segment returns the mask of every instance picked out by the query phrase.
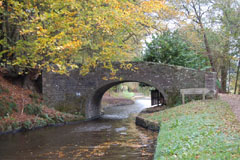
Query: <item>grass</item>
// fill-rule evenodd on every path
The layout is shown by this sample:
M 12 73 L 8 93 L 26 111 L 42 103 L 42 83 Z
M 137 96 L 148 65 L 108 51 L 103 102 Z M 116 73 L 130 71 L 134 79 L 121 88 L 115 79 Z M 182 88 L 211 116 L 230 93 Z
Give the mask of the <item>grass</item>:
M 228 104 L 220 100 L 209 100 L 207 101 L 198 101 L 192 102 L 187 104 L 172 108 L 159 112 L 151 114 L 151 116 L 147 115 L 145 118 L 161 122 L 161 128 L 158 137 L 158 141 L 157 145 L 154 160 L 182 160 L 199 159 L 203 160 L 207 159 L 212 160 L 229 160 L 240 159 L 240 125 L 238 121 L 237 121 Z
M 120 97 L 130 99 L 136 94 L 134 92 L 124 91 L 122 92 L 114 92 L 111 94 L 115 97 Z

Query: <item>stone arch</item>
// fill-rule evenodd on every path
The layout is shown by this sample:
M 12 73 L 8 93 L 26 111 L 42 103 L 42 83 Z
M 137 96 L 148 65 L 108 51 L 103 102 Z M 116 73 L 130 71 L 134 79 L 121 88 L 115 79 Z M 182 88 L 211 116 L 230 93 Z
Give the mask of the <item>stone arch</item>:
M 93 118 L 99 117 L 100 116 L 101 102 L 103 96 L 105 92 L 114 86 L 118 85 L 119 84 L 129 82 L 133 82 L 144 83 L 152 87 L 153 87 L 159 91 L 163 96 L 166 102 L 168 97 L 167 95 L 162 88 L 155 84 L 150 83 L 148 82 L 132 80 L 125 80 L 123 81 L 119 81 L 111 82 L 101 85 L 98 87 L 96 89 L 93 93 L 89 100 L 89 104 L 87 108 L 86 109 L 86 117 Z
M 101 99 L 106 90 L 117 84 L 125 82 L 142 82 L 154 87 L 160 91 L 163 95 L 165 99 L 168 106 L 172 106 L 180 95 L 180 89 L 193 88 L 207 88 L 212 91 L 216 90 L 216 73 L 212 72 L 208 72 L 177 66 L 148 62 L 125 62 L 131 64 L 131 69 L 126 69 L 123 67 L 121 67 L 121 63 L 117 62 L 113 64 L 114 68 L 119 69 L 115 76 L 120 77 L 124 80 L 123 81 L 115 80 L 103 80 L 103 77 L 107 77 L 112 73 L 108 70 L 100 67 L 100 66 L 93 69 L 85 76 L 79 75 L 79 69 L 70 70 L 68 76 L 64 75 L 57 74 L 52 72 L 42 72 L 42 89 L 45 101 L 49 106 L 55 106 L 62 103 L 72 101 L 74 98 L 75 100 L 84 99 L 80 102 L 85 109 L 85 114 L 87 119 L 93 118 L 99 116 L 100 112 L 99 106 L 101 101 Z

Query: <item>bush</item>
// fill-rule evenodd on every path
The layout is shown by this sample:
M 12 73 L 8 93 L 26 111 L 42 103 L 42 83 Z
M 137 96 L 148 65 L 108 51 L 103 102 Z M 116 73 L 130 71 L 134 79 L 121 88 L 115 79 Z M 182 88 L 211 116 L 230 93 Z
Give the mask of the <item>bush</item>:
M 0 94 L 6 92 L 4 93 L 9 93 L 9 90 L 5 88 L 0 85 Z
M 7 103 L 9 107 L 12 111 L 18 112 L 17 104 L 14 102 L 7 102 Z
M 47 115 L 49 114 L 40 114 L 40 117 L 44 119 L 46 119 L 47 122 L 51 124 L 55 124 L 55 122 L 52 118 Z
M 7 108 L 3 105 L 2 104 L 0 101 L 0 117 L 8 116 L 6 115 L 10 113 L 9 112 Z
M 0 125 L 0 132 L 3 132 L 4 130 L 4 126 L 2 125 Z
M 31 93 L 33 94 L 29 94 L 29 96 L 33 101 L 35 103 L 39 103 L 38 98 L 39 100 L 39 95 L 36 93 Z
M 13 130 L 16 129 L 17 129 L 21 128 L 19 124 L 19 122 L 12 122 L 12 124 L 11 125 Z
M 24 108 L 24 113 L 25 113 L 29 115 L 41 115 L 42 111 L 42 110 L 41 106 L 29 104 L 27 104 Z
M 28 130 L 33 128 L 33 125 L 31 121 L 30 120 L 26 120 L 28 121 L 23 122 L 23 128 Z
M 4 98 L 0 99 L 0 117 L 2 117 L 10 115 L 14 112 L 12 111 L 18 112 L 18 109 L 16 103 L 10 101 L 10 103 L 6 98 L 2 97 Z
M 61 116 L 55 115 L 57 116 L 53 117 L 53 119 L 54 121 L 60 123 L 58 122 L 63 123 L 64 122 L 64 118 Z
M 6 107 L 5 103 L 1 100 L 0 101 L 0 117 L 2 117 L 12 114 L 12 109 L 10 107 Z
M 41 119 L 37 119 L 36 121 L 36 125 L 39 127 L 48 125 L 47 124 L 47 122 L 45 120 Z
M 192 47 L 191 43 L 182 38 L 178 31 L 170 32 L 172 31 L 165 31 L 165 32 L 158 34 L 156 34 L 152 36 L 152 40 L 150 43 L 146 43 L 146 48 L 142 57 L 143 61 L 155 62 L 159 63 L 175 65 L 182 66 L 190 68 L 198 69 L 202 69 L 204 70 L 210 67 L 206 66 L 207 58 L 203 56 L 196 53 L 195 52 L 192 48 Z

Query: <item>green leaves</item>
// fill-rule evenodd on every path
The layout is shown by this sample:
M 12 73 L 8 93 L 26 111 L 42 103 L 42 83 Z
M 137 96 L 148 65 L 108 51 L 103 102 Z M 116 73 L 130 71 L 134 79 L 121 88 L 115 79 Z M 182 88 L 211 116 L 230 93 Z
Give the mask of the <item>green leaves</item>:
M 177 65 L 191 68 L 200 69 L 206 66 L 207 64 L 207 58 L 204 57 L 200 55 L 194 53 L 194 52 L 190 47 L 190 43 L 185 40 L 183 40 L 178 32 L 178 31 L 173 32 L 167 31 L 160 34 L 153 35 L 152 40 L 150 43 L 146 43 L 147 47 L 143 56 L 143 60 L 146 61 L 150 61 L 163 63 L 168 64 Z

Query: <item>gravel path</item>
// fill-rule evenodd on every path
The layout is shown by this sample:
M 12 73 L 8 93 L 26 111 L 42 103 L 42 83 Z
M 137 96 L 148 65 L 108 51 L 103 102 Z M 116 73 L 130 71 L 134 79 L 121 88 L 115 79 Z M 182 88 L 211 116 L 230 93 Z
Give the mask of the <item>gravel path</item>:
M 227 102 L 231 105 L 232 109 L 236 116 L 239 121 L 240 121 L 240 95 L 224 94 L 219 94 L 220 99 L 221 99 Z

